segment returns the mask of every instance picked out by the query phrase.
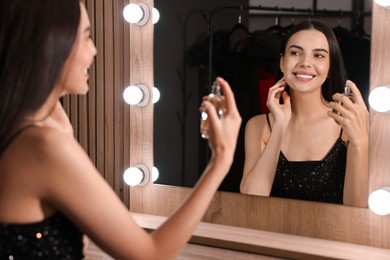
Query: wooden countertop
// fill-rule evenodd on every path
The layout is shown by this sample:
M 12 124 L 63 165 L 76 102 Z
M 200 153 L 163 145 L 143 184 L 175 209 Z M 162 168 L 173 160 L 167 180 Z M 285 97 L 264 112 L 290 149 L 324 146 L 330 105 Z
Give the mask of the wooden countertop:
M 190 242 L 192 243 L 233 250 L 258 254 L 263 255 L 293 259 L 379 259 L 390 259 L 390 250 L 381 248 L 348 243 L 307 237 L 264 231 L 224 225 L 201 222 L 197 227 Z M 131 213 L 139 225 L 149 231 L 154 230 L 168 218 L 164 217 L 137 213 Z

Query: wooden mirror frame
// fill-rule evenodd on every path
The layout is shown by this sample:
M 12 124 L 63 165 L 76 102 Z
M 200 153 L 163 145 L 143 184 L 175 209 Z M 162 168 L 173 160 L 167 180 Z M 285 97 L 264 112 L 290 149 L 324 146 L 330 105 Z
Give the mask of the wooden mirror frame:
M 170 216 L 184 200 L 192 189 L 188 188 L 148 184 L 142 187 L 129 188 L 123 181 L 122 174 L 126 168 L 141 163 L 145 165 L 151 170 L 153 163 L 153 104 L 149 103 L 145 107 L 129 106 L 123 102 L 122 94 L 125 86 L 143 83 L 151 90 L 153 83 L 153 26 L 150 21 L 145 26 L 130 25 L 124 22 L 122 17 L 113 14 L 122 14 L 123 7 L 134 0 L 103 1 L 99 0 L 84 0 L 91 20 L 92 35 L 96 43 L 98 53 L 95 64 L 91 70 L 90 91 L 86 97 L 64 97 L 64 105 L 75 128 L 75 135 L 86 150 L 98 169 L 124 202 L 129 206 L 131 212 L 146 214 L 153 216 Z M 214 225 L 222 224 L 233 228 L 245 228 L 249 230 L 269 231 L 312 238 L 316 238 L 390 249 L 390 216 L 377 216 L 368 209 L 321 203 L 244 195 L 218 191 L 203 220 Z M 390 162 L 387 157 L 390 152 L 390 114 L 378 113 L 370 111 L 370 191 L 390 184 Z M 370 89 L 390 83 L 390 73 L 386 73 L 386 68 L 390 68 L 390 32 L 387 27 L 390 20 L 389 11 L 374 4 L 372 13 L 371 68 Z M 154 0 L 141 1 L 152 8 Z

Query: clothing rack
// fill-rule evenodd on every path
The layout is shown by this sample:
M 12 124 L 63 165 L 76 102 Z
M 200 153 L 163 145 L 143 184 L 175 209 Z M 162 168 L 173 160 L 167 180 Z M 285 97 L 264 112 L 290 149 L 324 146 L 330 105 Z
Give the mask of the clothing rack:
M 234 5 L 222 5 L 215 8 L 211 11 L 208 21 L 209 47 L 209 58 L 208 85 L 209 89 L 212 84 L 212 70 L 213 40 L 213 23 L 216 16 L 220 11 L 228 9 L 241 11 L 248 10 L 254 10 L 267 11 L 267 13 L 255 14 L 263 16 L 290 17 L 298 16 L 319 17 L 350 17 L 357 18 L 357 21 L 362 22 L 360 18 L 371 15 L 371 12 L 352 11 L 334 10 L 329 10 L 325 9 L 319 10 L 316 7 L 316 1 L 313 2 L 313 8 L 302 9 L 293 7 L 289 8 L 274 6 L 276 7 L 256 6 Z

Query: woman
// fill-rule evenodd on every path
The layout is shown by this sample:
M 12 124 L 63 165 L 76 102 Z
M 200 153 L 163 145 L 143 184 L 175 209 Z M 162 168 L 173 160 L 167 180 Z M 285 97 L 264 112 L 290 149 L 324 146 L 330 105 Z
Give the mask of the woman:
M 269 90 L 267 102 L 270 113 L 256 116 L 249 120 L 246 126 L 245 141 L 245 160 L 243 176 L 240 187 L 242 193 L 337 203 L 356 206 L 366 206 L 368 197 L 368 112 L 359 90 L 353 82 L 346 80 L 346 75 L 338 43 L 331 29 L 321 23 L 305 21 L 296 26 L 286 36 L 281 46 L 280 69 L 284 76 Z M 341 93 L 346 85 L 353 91 L 354 102 Z
M 200 110 L 209 113 L 211 128 L 209 144 L 213 154 L 203 175 L 182 207 L 158 229 L 149 234 L 137 225 L 126 208 L 97 171 L 87 155 L 74 138 L 72 127 L 59 101 L 60 97 L 66 94 L 85 94 L 88 89 L 88 70 L 96 54 L 96 49 L 90 37 L 90 24 L 84 5 L 78 0 L 39 0 L 35 1 L 13 0 L 1 0 L 0 8 L 0 156 L 0 259 L 82 259 L 82 234 L 85 234 L 115 259 L 172 259 L 188 241 L 194 228 L 201 219 L 218 187 L 228 171 L 232 161 L 241 118 L 237 110 L 232 92 L 226 81 L 217 78 L 225 94 L 227 109 L 224 119 L 217 118 L 214 107 L 205 99 Z

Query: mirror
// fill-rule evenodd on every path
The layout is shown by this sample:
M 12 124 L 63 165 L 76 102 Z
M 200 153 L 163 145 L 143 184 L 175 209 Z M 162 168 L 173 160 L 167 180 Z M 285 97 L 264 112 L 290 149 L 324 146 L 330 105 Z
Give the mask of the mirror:
M 263 11 L 262 15 L 255 10 L 226 9 L 217 11 L 213 17 L 213 32 L 216 49 L 212 59 L 219 64 L 212 69 L 227 80 L 235 90 L 237 102 L 243 121 L 234 162 L 230 171 L 220 188 L 220 191 L 239 192 L 244 160 L 244 128 L 248 119 L 265 111 L 264 105 L 267 88 L 258 88 L 259 82 L 258 72 L 261 65 L 257 62 L 263 58 L 255 55 L 249 57 L 236 56 L 229 60 L 224 58 L 232 53 L 226 53 L 236 48 L 240 39 L 246 39 L 247 33 L 243 30 L 236 32 L 225 53 L 218 47 L 222 43 L 223 37 L 217 38 L 217 32 L 232 30 L 241 16 L 241 22 L 251 33 L 257 30 L 265 30 L 276 25 L 275 23 L 284 28 L 305 19 L 320 20 L 332 28 L 345 28 L 350 31 L 354 31 L 358 22 L 364 25 L 362 33 L 371 34 L 371 15 L 364 16 L 361 21 L 347 13 L 353 10 L 371 12 L 371 0 L 361 1 L 268 1 L 182 1 L 178 3 L 171 1 L 157 1 L 153 4 L 161 12 L 161 21 L 155 25 L 154 37 L 154 69 L 155 85 L 161 90 L 161 100 L 155 104 L 154 115 L 154 163 L 161 173 L 157 183 L 177 186 L 192 187 L 195 183 L 207 162 L 208 154 L 207 142 L 199 137 L 199 115 L 198 108 L 202 96 L 208 93 L 209 80 L 208 69 L 208 49 L 209 45 L 207 31 L 212 11 L 224 4 L 232 6 L 260 6 L 305 9 L 312 8 L 343 11 L 326 17 L 320 14 L 314 15 L 310 12 L 305 15 L 292 12 L 288 16 L 286 11 Z M 345 59 L 347 69 L 352 70 L 350 78 L 358 84 L 363 94 L 367 97 L 369 82 L 369 68 L 370 40 L 363 35 L 361 49 L 357 49 L 360 59 L 365 52 L 364 61 L 358 63 L 352 59 Z M 278 48 L 274 48 L 273 53 L 274 59 L 264 65 L 278 63 Z M 263 41 L 259 48 L 269 48 L 269 41 Z M 247 59 L 245 65 L 238 65 L 238 60 Z M 357 55 L 345 52 L 345 58 Z M 262 49 L 260 55 L 268 52 Z M 229 63 L 233 66 L 220 66 Z M 162 37 L 165 41 L 159 41 Z

